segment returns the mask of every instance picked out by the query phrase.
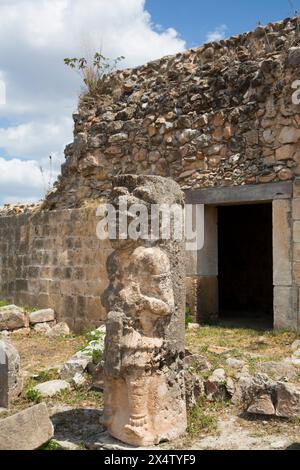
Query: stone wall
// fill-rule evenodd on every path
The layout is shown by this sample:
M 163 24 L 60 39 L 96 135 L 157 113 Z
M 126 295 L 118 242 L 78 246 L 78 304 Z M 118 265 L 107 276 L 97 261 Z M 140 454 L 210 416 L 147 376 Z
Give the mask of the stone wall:
M 300 174 L 300 132 L 299 105 L 292 104 L 292 83 L 300 77 L 299 26 L 294 19 L 289 19 L 225 40 L 209 44 L 132 69 L 117 72 L 107 80 L 105 93 L 98 96 L 85 96 L 81 98 L 79 109 L 74 115 L 74 141 L 65 149 L 66 161 L 62 168 L 62 174 L 54 192 L 48 197 L 46 206 L 50 208 L 79 207 L 85 199 L 95 199 L 109 194 L 112 176 L 120 173 L 143 174 L 154 174 L 173 177 L 184 189 L 254 184 L 289 180 Z
M 87 209 L 29 213 L 5 217 L 0 217 L 0 276 L 1 296 L 19 305 L 44 308 L 51 307 L 56 311 L 59 321 L 66 321 L 74 331 L 80 331 L 85 327 L 101 324 L 105 317 L 105 313 L 99 297 L 107 285 L 106 260 L 111 251 L 109 242 L 99 241 L 96 236 L 96 225 L 99 220 L 96 216 L 95 208 Z

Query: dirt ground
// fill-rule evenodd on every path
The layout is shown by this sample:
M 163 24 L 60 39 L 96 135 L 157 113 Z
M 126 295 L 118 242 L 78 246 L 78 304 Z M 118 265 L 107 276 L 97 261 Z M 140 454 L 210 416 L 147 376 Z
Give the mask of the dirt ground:
M 189 413 L 189 424 L 187 433 L 175 442 L 161 445 L 162 449 L 182 449 L 239 450 L 244 449 L 255 450 L 268 449 L 273 450 L 300 449 L 300 419 L 284 420 L 277 418 L 251 417 L 244 414 L 242 410 L 228 402 L 218 403 L 209 403 L 203 398 L 198 408 Z M 215 327 L 202 327 L 196 330 L 187 330 L 186 345 L 189 353 L 205 355 L 214 368 L 224 367 L 229 376 L 231 372 L 225 364 L 228 357 L 243 359 L 253 370 L 262 361 L 281 360 L 291 355 L 291 345 L 300 335 L 284 331 L 278 332 L 217 326 Z M 69 449 L 106 448 L 115 449 L 128 447 L 108 437 L 101 423 L 103 401 L 102 392 L 92 390 L 90 378 L 86 385 L 62 393 L 52 398 L 45 399 L 55 428 L 54 440 L 45 448 L 52 450 L 63 448 Z M 35 384 L 59 378 L 59 368 L 76 352 L 86 344 L 86 338 L 82 336 L 71 336 L 67 338 L 51 338 L 32 332 L 27 336 L 11 335 L 12 341 L 20 353 L 22 368 L 26 375 L 24 390 L 21 397 L 14 401 L 9 411 L 0 414 L 0 419 L 34 404 L 34 399 L 28 397 L 28 392 Z M 300 368 L 297 380 L 300 380 Z

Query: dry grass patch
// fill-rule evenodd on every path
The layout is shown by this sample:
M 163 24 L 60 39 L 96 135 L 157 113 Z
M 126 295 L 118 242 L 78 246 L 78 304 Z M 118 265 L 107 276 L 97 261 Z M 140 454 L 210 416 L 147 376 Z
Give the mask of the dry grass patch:
M 44 369 L 54 368 L 59 365 L 62 365 L 76 353 L 81 348 L 86 344 L 85 336 L 72 336 L 53 338 L 48 338 L 47 336 L 38 334 L 32 330 L 28 336 L 11 336 L 11 341 L 19 352 L 21 359 L 21 369 L 31 373 L 38 373 Z
M 243 359 L 249 365 L 250 370 L 254 370 L 256 365 L 260 362 L 273 361 L 280 361 L 292 355 L 291 345 L 300 335 L 295 332 L 281 331 L 259 331 L 254 329 L 234 328 L 228 328 L 220 326 L 204 326 L 196 330 L 187 331 L 186 338 L 187 349 L 193 354 L 203 354 L 211 363 L 213 368 L 224 367 L 228 369 L 225 364 L 228 357 Z

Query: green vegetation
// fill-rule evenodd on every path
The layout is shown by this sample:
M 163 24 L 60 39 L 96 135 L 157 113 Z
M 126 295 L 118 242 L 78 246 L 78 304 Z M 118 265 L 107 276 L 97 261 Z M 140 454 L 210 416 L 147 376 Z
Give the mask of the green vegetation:
M 32 389 L 34 388 L 29 388 L 26 392 L 26 396 L 27 400 L 28 400 L 35 403 L 40 403 L 42 400 L 42 396 L 40 392 L 36 390 Z
M 51 440 L 41 448 L 41 450 L 54 451 L 61 450 L 63 449 L 59 443 L 53 439 Z
M 212 432 L 216 431 L 217 427 L 217 418 L 212 414 L 208 413 L 205 409 L 202 404 L 198 404 L 188 413 L 188 423 L 187 432 L 190 437 L 195 438 L 199 435 L 200 432 L 204 430 L 208 432 Z
M 102 52 L 96 52 L 91 60 L 84 57 L 78 58 L 65 58 L 64 61 L 65 65 L 76 71 L 82 77 L 83 81 L 87 88 L 88 92 L 92 96 L 105 93 L 107 85 L 105 78 L 114 71 L 116 70 L 117 66 L 125 57 L 123 55 L 112 60 L 102 55 Z
M 0 300 L 0 307 L 4 307 L 8 305 L 10 304 L 8 302 L 4 300 Z

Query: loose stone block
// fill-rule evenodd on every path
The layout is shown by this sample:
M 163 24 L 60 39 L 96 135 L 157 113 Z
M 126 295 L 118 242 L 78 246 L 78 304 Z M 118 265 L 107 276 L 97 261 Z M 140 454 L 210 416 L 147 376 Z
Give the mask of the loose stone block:
M 45 404 L 41 403 L 7 418 L 0 420 L 0 450 L 34 450 L 39 448 L 46 443 L 52 438 L 54 433 L 53 426 L 50 420 L 47 408 Z
M 70 385 L 67 381 L 61 380 L 54 380 L 46 382 L 36 385 L 34 388 L 34 390 L 40 393 L 42 397 L 51 397 L 64 390 L 68 390 L 70 389 Z
M 108 259 L 107 266 L 110 283 L 102 299 L 108 313 L 106 327 L 104 378 L 105 382 L 104 402 L 105 424 L 110 434 L 123 442 L 137 446 L 151 445 L 178 437 L 186 428 L 186 411 L 184 377 L 184 318 L 185 300 L 183 243 L 171 240 L 147 242 L 143 240 L 117 240 L 112 242 L 115 250 Z M 147 208 L 148 216 L 151 204 L 178 204 L 183 207 L 184 199 L 179 187 L 175 182 L 161 177 L 124 175 L 115 179 L 111 202 L 118 210 L 120 200 L 126 201 L 129 207 L 135 203 L 143 204 Z
M 0 307 L 0 330 L 11 330 L 23 328 L 28 326 L 28 320 L 23 310 L 18 307 L 14 305 L 8 305 L 10 306 Z
M 41 310 L 35 311 L 31 313 L 30 313 L 29 317 L 30 321 L 31 324 L 35 324 L 39 323 L 50 322 L 55 320 L 55 313 L 53 309 L 43 309 Z

